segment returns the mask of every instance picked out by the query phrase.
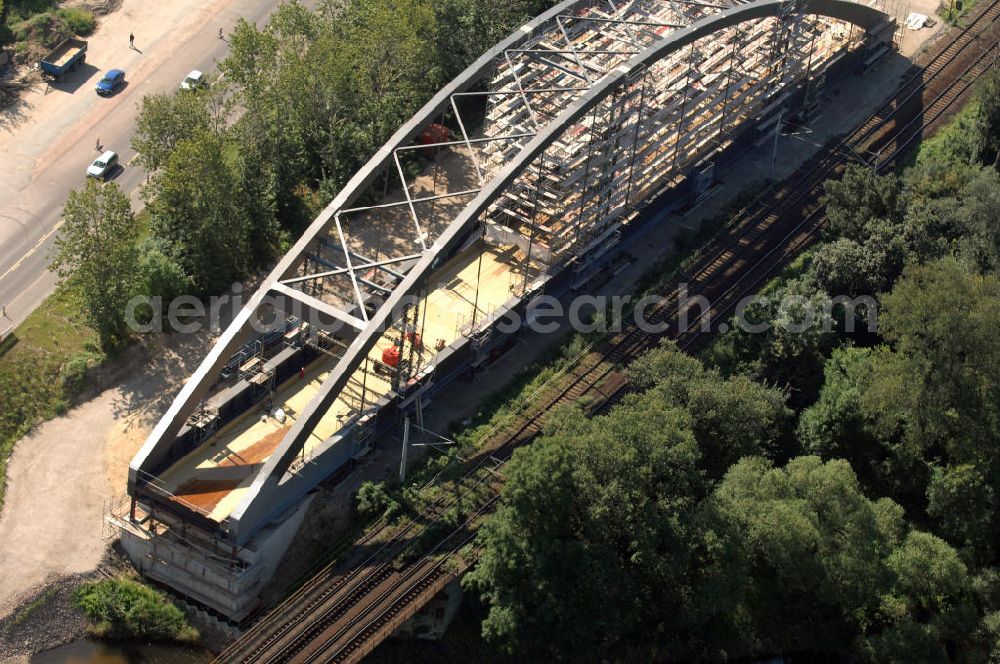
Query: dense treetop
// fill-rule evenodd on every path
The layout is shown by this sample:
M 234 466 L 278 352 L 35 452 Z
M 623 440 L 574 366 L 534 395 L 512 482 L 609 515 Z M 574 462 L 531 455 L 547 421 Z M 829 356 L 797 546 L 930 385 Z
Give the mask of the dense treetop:
M 827 186 L 828 237 L 762 291 L 766 297 L 747 309 L 748 322 L 769 322 L 768 330 L 753 335 L 734 324 L 699 361 L 668 345 L 633 362 L 628 371 L 634 393 L 609 414 L 591 419 L 563 415 L 509 463 L 502 507 L 479 536 L 484 555 L 466 583 L 487 605 L 483 635 L 518 652 L 573 661 L 691 660 L 786 654 L 883 662 L 995 662 L 1000 655 L 1000 583 L 996 498 L 1000 492 L 1000 207 L 997 156 L 1000 145 L 1000 76 L 992 75 L 951 125 L 922 147 L 913 165 L 898 174 L 878 175 L 858 165 Z

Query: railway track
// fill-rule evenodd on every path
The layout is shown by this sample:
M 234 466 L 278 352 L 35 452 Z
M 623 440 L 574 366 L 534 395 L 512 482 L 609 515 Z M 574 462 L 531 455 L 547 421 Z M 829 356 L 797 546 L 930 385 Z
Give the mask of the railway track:
M 821 200 L 823 183 L 855 159 L 881 172 L 896 164 L 914 142 L 941 120 L 997 60 L 997 33 L 1000 28 L 1000 0 L 993 0 L 922 68 L 906 78 L 891 99 L 834 146 L 793 175 L 786 185 L 774 186 L 747 208 L 677 280 L 693 295 L 705 295 L 712 305 L 699 313 L 692 327 L 682 331 L 673 326 L 681 310 L 674 297 L 654 308 L 645 321 L 667 327 L 664 333 L 654 335 L 633 325 L 603 342 L 601 349 L 587 348 L 570 368 L 550 382 L 559 384 L 555 391 L 542 389 L 508 425 L 493 432 L 502 441 L 469 463 L 470 469 L 457 480 L 466 493 L 439 496 L 424 511 L 425 520 L 409 520 L 383 544 L 374 544 L 390 528 L 383 521 L 358 543 L 376 550 L 341 576 L 331 563 L 219 656 L 218 662 L 322 662 L 359 661 L 460 570 L 445 567 L 473 540 L 479 522 L 496 507 L 501 481 L 498 474 L 515 449 L 540 433 L 546 414 L 554 408 L 586 397 L 594 399 L 592 412 L 602 412 L 621 399 L 629 387 L 619 368 L 628 360 L 655 346 L 664 335 L 674 337 L 681 349 L 692 350 L 709 336 L 697 332 L 704 319 L 724 320 L 742 298 L 754 292 L 818 237 L 826 221 Z M 462 497 L 477 495 L 469 518 L 448 530 L 429 551 L 401 564 L 397 560 L 452 509 Z M 861 154 L 875 154 L 871 163 Z

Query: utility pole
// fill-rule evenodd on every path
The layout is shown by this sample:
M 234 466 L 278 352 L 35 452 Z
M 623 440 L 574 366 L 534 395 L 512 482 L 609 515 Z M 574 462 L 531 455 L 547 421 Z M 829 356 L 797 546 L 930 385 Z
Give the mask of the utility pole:
M 405 483 L 406 470 L 407 466 L 407 454 L 409 445 L 410 431 L 410 417 L 407 415 L 404 422 L 404 428 L 399 476 L 401 485 Z
M 783 108 L 778 114 L 776 124 L 772 151 L 772 155 L 769 172 L 769 177 L 773 177 L 773 172 L 776 160 L 778 145 L 778 141 L 780 137 L 782 126 L 782 121 L 784 112 Z

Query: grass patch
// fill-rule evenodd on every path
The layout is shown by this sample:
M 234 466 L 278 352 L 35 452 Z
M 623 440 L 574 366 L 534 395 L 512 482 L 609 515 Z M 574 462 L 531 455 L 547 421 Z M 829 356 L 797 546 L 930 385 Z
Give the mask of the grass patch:
M 96 20 L 93 13 L 87 10 L 79 8 L 60 8 L 54 13 L 65 22 L 68 29 L 78 36 L 86 36 L 91 34 L 96 27 Z
M 65 412 L 74 398 L 85 388 L 87 370 L 107 359 L 99 348 L 96 333 L 86 324 L 79 300 L 67 291 L 60 289 L 41 304 L 15 331 L 0 349 L 0 456 L 0 508 L 3 504 L 7 464 L 16 442 L 40 422 Z
M 170 640 L 185 643 L 195 643 L 201 636 L 187 621 L 185 614 L 162 593 L 136 580 L 119 577 L 82 584 L 74 593 L 74 601 L 85 613 L 91 621 L 90 631 L 93 636 L 119 640 Z
M 57 588 L 51 588 L 22 609 L 13 619 L 13 625 L 20 625 L 33 615 L 37 610 L 41 608 L 51 600 L 57 592 Z
M 4 4 L 8 10 L 8 21 L 14 22 L 26 19 L 36 14 L 49 11 L 58 4 L 58 0 L 5 0 Z
M 538 360 L 516 374 L 508 384 L 488 396 L 481 403 L 481 408 L 468 424 L 452 425 L 451 432 L 455 440 L 460 443 L 466 452 L 474 451 L 494 430 L 499 428 L 511 417 L 524 408 L 543 386 L 561 372 L 575 364 L 589 343 L 583 335 L 574 334 L 546 350 Z
M 978 125 L 981 120 L 982 108 L 979 101 L 973 98 L 962 107 L 948 122 L 930 137 L 920 142 L 916 149 L 912 150 L 902 165 L 905 168 L 915 165 L 944 164 L 957 169 L 966 169 L 978 162 L 982 148 L 978 135 Z
M 942 0 L 937 11 L 938 16 L 951 25 L 959 25 L 962 19 L 969 14 L 976 4 L 976 0 Z

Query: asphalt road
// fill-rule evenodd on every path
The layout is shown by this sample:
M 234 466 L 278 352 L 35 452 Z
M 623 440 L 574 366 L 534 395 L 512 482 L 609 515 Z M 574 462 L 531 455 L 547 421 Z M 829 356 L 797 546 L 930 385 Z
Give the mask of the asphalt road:
M 62 113 L 80 115 L 79 122 L 53 127 L 47 143 L 43 127 L 41 139 L 25 131 L 25 140 L 34 142 L 30 149 L 40 156 L 29 176 L 26 172 L 31 164 L 5 163 L 4 168 L 22 176 L 15 186 L 0 188 L 0 304 L 6 308 L 6 318 L 0 318 L 0 335 L 18 324 L 54 290 L 57 279 L 48 269 L 49 256 L 60 226 L 63 206 L 69 192 L 84 185 L 86 168 L 98 153 L 94 145 L 98 136 L 105 149 L 117 150 L 122 165 L 112 177 L 131 197 L 136 208 L 141 204 L 138 190 L 147 175 L 134 161 L 135 154 L 129 147 L 139 102 L 144 94 L 173 91 L 192 68 L 214 73 L 218 61 L 228 54 L 228 42 L 219 38 L 218 31 L 221 26 L 228 32 L 240 17 L 263 26 L 278 0 L 232 0 L 224 3 L 213 19 L 185 35 L 173 35 L 162 44 L 172 52 L 156 54 L 155 66 L 135 67 L 140 79 L 130 76 L 126 67 L 128 85 L 111 98 L 97 98 L 94 87 L 104 69 L 122 65 L 112 62 L 101 62 L 88 50 L 88 62 L 45 95 L 60 95 L 58 103 Z M 10 129 L 15 142 L 18 138 L 18 127 Z M 141 34 L 137 39 L 137 47 L 142 47 Z M 143 57 L 141 53 L 128 53 L 136 57 Z M 19 159 L 14 155 L 8 155 L 16 163 Z

